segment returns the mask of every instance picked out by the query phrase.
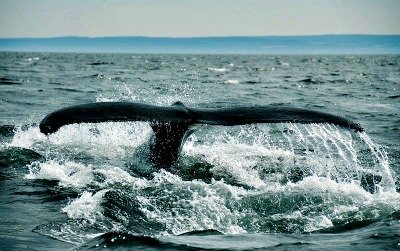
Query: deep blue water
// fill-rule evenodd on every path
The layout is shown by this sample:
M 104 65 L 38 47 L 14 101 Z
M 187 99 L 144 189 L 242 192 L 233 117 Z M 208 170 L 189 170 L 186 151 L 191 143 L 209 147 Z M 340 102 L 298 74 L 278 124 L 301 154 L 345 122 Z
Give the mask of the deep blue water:
M 323 35 L 301 36 L 244 36 L 222 37 L 178 37 L 174 38 L 168 37 L 79 37 L 30 38 L 0 38 L 0 51 L 52 52 L 88 52 L 93 53 L 97 52 L 118 53 L 202 53 L 207 54 L 211 53 L 236 54 L 341 54 L 400 54 L 400 35 L 360 35 L 350 34 L 348 35 Z
M 171 250 L 246 250 L 274 248 L 278 250 L 398 249 L 400 244 L 400 108 L 400 56 L 392 55 L 320 55 L 283 56 L 263 55 L 182 55 L 15 53 L 0 53 L 0 250 L 116 249 Z M 143 171 L 152 168 L 147 160 L 152 132 L 149 124 L 144 122 L 85 124 L 64 126 L 56 133 L 46 136 L 39 131 L 38 124 L 48 113 L 69 105 L 106 101 L 132 101 L 167 106 L 178 100 L 191 107 L 224 107 L 244 105 L 288 105 L 336 114 L 361 123 L 366 131 L 361 133 L 327 124 L 257 124 L 231 127 L 202 125 L 197 127 L 184 144 L 178 164 L 171 171 L 157 170 L 150 176 L 142 176 Z

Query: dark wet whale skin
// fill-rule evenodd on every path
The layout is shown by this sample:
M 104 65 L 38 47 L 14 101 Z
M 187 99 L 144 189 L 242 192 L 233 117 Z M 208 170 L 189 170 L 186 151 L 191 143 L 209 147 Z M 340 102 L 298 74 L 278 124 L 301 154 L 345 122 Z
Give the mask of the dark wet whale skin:
M 357 131 L 362 133 L 363 129 L 361 125 L 345 118 L 333 114 L 287 106 L 255 106 L 205 109 L 197 108 L 189 108 L 179 101 L 168 107 L 156 106 L 142 103 L 124 102 L 102 102 L 85 104 L 67 107 L 51 113 L 42 120 L 39 127 L 41 132 L 47 135 L 55 132 L 61 127 L 65 125 L 77 123 L 92 123 L 116 121 L 149 121 L 155 134 L 155 139 L 151 147 L 150 160 L 156 167 L 168 168 L 176 162 L 179 157 L 182 144 L 189 134 L 191 125 L 200 124 L 231 126 L 258 123 L 279 123 L 283 122 L 304 123 L 330 123 Z

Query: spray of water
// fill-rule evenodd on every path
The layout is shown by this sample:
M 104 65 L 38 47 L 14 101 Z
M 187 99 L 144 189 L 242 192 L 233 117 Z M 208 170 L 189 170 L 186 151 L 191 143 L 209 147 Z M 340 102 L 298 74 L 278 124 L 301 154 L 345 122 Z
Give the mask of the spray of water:
M 366 133 L 354 133 L 335 126 L 314 124 L 310 125 L 286 124 L 237 126 L 233 127 L 201 126 L 191 135 L 183 146 L 177 172 L 159 170 L 149 177 L 139 177 L 127 163 L 135 159 L 142 159 L 152 131 L 148 123 L 105 123 L 94 125 L 87 124 L 66 126 L 55 134 L 48 137 L 40 134 L 37 127 L 17 131 L 13 139 L 8 145 L 29 148 L 46 155 L 46 160 L 33 163 L 25 177 L 31 179 L 56 180 L 60 189 L 74 189 L 79 195 L 61 208 L 70 220 L 60 225 L 49 224 L 36 229 L 41 233 L 69 242 L 80 243 L 100 233 L 110 231 L 122 231 L 135 234 L 172 235 L 198 230 L 213 229 L 230 234 L 242 233 L 307 232 L 343 225 L 355 221 L 378 220 L 400 209 L 400 196 L 396 191 L 387 155 L 383 148 L 375 144 Z M 179 169 L 192 171 L 193 177 L 182 178 Z M 134 168 L 146 168 L 146 161 L 138 162 L 133 161 Z M 206 169 L 207 177 L 198 177 L 195 172 L 200 169 Z

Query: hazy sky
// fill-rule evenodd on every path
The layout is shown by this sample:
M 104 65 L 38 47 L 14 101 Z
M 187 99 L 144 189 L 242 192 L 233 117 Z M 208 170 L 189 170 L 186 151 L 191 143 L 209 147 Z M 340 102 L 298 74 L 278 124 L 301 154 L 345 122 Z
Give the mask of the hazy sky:
M 112 0 L 0 0 L 0 37 L 47 37 L 75 35 L 80 36 L 117 36 L 121 35 L 166 36 L 216 36 L 239 35 L 295 35 L 330 34 L 400 34 L 400 0 Z

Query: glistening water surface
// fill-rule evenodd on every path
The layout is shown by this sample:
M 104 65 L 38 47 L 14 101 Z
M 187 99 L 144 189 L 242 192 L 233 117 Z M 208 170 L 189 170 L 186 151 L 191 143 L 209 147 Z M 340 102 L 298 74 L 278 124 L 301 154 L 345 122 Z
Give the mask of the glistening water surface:
M 398 249 L 400 241 L 400 136 L 400 85 L 400 56 L 356 56 L 190 55 L 70 54 L 0 53 L 0 246 L 1 250 L 118 249 L 214 250 L 293 249 L 319 250 L 356 249 Z M 155 170 L 148 161 L 152 130 L 148 122 L 122 122 L 67 125 L 48 137 L 39 132 L 38 123 L 50 112 L 69 105 L 106 101 L 132 101 L 167 106 L 178 100 L 190 107 L 228 107 L 246 105 L 287 105 L 337 114 L 361 123 L 366 131 L 360 133 L 328 124 L 253 124 L 233 127 L 198 125 L 193 127 L 194 133 L 184 142 L 179 162 L 170 170 Z

